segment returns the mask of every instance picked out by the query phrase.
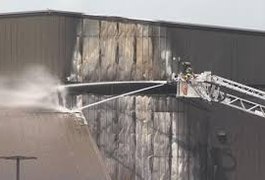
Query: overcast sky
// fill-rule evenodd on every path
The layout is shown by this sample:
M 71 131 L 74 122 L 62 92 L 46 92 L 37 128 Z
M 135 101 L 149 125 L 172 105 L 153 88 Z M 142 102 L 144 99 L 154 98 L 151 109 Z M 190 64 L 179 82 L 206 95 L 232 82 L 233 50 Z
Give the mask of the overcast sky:
M 101 15 L 120 16 L 132 18 L 154 20 L 162 20 L 178 22 L 223 26 L 241 28 L 265 30 L 265 0 L 0 0 L 0 12 L 5 12 L 24 11 L 52 9 L 70 11 L 75 11 L 93 15 Z

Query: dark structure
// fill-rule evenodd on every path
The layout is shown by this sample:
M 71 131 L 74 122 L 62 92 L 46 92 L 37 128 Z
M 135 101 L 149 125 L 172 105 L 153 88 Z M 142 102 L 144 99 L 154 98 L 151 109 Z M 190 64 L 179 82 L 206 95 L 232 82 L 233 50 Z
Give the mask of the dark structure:
M 5 157 L 0 157 L 0 159 L 9 160 L 17 161 L 16 162 L 16 180 L 20 180 L 20 162 L 24 160 L 35 160 L 38 158 L 36 157 L 19 156 L 3 156 Z
M 166 80 L 171 74 L 179 69 L 176 59 L 192 62 L 195 72 L 210 70 L 216 74 L 243 83 L 263 88 L 265 83 L 265 72 L 263 68 L 265 56 L 265 32 L 162 22 L 152 22 L 126 19 L 115 17 L 105 17 L 91 16 L 75 13 L 52 11 L 45 11 L 16 14 L 4 14 L 0 16 L 0 73 L 7 74 L 13 74 L 20 70 L 22 65 L 40 64 L 45 66 L 63 81 L 70 75 L 75 79 L 82 82 L 129 80 Z M 217 105 L 211 106 L 199 101 L 182 101 L 161 96 L 131 96 L 89 109 L 85 112 L 93 137 L 102 153 L 110 175 L 114 179 L 150 179 L 247 180 L 251 179 L 260 180 L 265 178 L 264 167 L 265 153 L 265 144 L 263 140 L 265 123 L 262 119 L 234 110 Z M 71 104 L 85 104 L 106 98 L 102 95 L 90 94 L 72 97 Z

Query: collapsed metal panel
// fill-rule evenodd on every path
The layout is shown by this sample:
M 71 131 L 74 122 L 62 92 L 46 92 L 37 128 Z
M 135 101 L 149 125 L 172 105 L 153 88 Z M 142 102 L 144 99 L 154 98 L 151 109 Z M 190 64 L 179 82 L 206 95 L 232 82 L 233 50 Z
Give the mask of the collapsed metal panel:
M 38 158 L 35 160 L 29 160 L 21 161 L 21 166 L 20 179 L 35 180 L 47 180 L 45 179 L 54 180 L 62 179 L 66 180 L 105 179 L 109 179 L 109 178 L 97 147 L 87 127 L 83 125 L 81 119 L 72 114 L 55 112 L 44 110 L 38 110 L 30 108 L 26 109 L 0 108 L 0 156 L 34 156 Z M 16 161 L 0 159 L 0 179 L 15 179 L 16 171 Z

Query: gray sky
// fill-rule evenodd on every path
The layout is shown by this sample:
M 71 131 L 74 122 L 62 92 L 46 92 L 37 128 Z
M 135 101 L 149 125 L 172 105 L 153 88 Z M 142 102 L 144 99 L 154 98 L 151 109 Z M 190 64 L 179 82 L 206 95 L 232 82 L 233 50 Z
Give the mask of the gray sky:
M 97 15 L 105 15 L 120 16 L 132 18 L 154 20 L 165 20 L 169 21 L 190 23 L 222 26 L 253 29 L 265 30 L 265 0 L 0 0 L 0 12 L 5 12 L 39 10 L 50 9 L 81 12 L 86 14 Z

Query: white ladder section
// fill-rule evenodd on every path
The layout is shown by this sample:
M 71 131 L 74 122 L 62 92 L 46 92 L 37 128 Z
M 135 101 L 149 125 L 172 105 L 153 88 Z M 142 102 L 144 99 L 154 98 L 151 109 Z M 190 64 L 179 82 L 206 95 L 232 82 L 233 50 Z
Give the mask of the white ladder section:
M 223 104 L 243 111 L 249 113 L 265 118 L 265 106 L 261 104 L 254 102 L 254 100 L 249 100 L 233 95 L 229 94 L 225 94 L 225 93 L 221 91 L 218 93 L 221 93 L 225 98 L 221 101 L 217 101 L 216 99 L 212 99 L 212 101 L 218 102 Z M 265 92 L 255 88 L 229 80 L 215 75 L 211 75 L 211 83 L 220 87 L 225 87 L 225 88 L 233 90 L 240 93 L 254 97 L 258 99 L 265 100 Z
M 218 101 L 219 103 L 235 108 L 243 111 L 249 113 L 265 118 L 265 106 L 254 102 L 249 100 L 244 99 L 230 94 L 226 94 L 226 98 L 222 101 Z
M 215 75 L 212 75 L 212 83 L 214 83 L 222 87 L 227 87 L 225 88 L 231 89 L 238 92 L 251 96 L 264 100 L 265 100 L 265 92 L 258 89 L 256 89 L 252 87 L 247 86 L 243 84 L 238 83 L 231 80 L 226 79 Z

